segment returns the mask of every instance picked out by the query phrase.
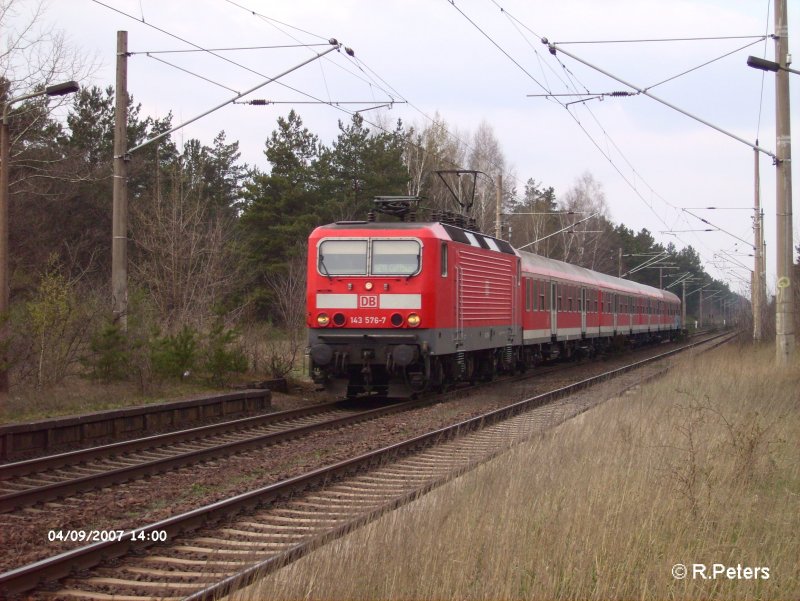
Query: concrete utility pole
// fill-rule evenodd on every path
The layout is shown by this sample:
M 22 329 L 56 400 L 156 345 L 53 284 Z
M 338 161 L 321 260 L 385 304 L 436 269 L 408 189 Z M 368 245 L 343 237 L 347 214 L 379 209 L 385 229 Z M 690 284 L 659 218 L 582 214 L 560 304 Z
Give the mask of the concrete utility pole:
M 497 174 L 496 187 L 496 238 L 502 239 L 502 187 L 503 183 L 502 178 L 502 173 Z
M 702 328 L 703 326 L 703 292 L 702 287 L 699 292 L 699 327 Z
M 117 39 L 115 127 L 114 134 L 112 237 L 112 292 L 113 314 L 123 330 L 127 330 L 127 306 L 128 302 L 127 279 L 127 240 L 128 218 L 127 185 L 127 116 L 128 104 L 127 81 L 127 31 L 117 31 Z
M 751 291 L 753 318 L 753 338 L 755 342 L 761 342 L 763 327 L 762 320 L 764 297 L 762 293 L 764 275 L 762 271 L 762 240 L 760 200 L 760 185 L 759 154 L 757 150 L 754 150 L 754 166 L 755 190 L 754 227 L 755 241 L 754 266 Z
M 794 317 L 792 276 L 793 256 L 792 209 L 791 146 L 789 74 L 786 70 L 789 66 L 788 20 L 786 0 L 775 0 L 775 58 L 780 67 L 776 73 L 776 186 L 777 190 L 776 209 L 777 230 L 776 235 L 777 263 L 776 330 L 776 358 L 778 365 L 785 366 L 792 360 L 795 350 Z
M 9 213 L 10 135 L 7 115 L 9 103 L 4 102 L 2 109 L 2 120 L 0 134 L 0 320 L 0 342 L 4 347 L 9 331 L 9 324 L 5 318 L 10 308 L 9 267 Z M 8 359 L 0 346 L 0 389 L 0 394 L 6 394 L 9 390 L 8 370 L 3 368 Z M 1 90 L 5 102 L 8 88 L 7 82 L 5 82 L 5 89 Z M 4 399 L 0 398 L 0 405 Z
M 681 329 L 686 329 L 686 281 L 685 278 L 682 282 L 682 295 L 681 316 Z

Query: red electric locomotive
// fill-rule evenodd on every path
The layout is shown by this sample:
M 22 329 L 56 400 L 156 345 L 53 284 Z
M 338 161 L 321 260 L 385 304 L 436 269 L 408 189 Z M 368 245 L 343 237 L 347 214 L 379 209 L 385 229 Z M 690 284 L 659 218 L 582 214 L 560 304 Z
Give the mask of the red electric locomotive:
M 309 238 L 307 292 L 307 323 L 309 330 L 309 370 L 314 380 L 333 392 L 352 396 L 368 392 L 402 397 L 427 388 L 442 388 L 457 381 L 490 378 L 497 373 L 523 369 L 543 359 L 576 353 L 590 354 L 608 345 L 615 336 L 637 339 L 670 337 L 680 332 L 680 303 L 671 293 L 514 249 L 505 241 L 452 224 L 440 222 L 338 222 L 315 229 Z

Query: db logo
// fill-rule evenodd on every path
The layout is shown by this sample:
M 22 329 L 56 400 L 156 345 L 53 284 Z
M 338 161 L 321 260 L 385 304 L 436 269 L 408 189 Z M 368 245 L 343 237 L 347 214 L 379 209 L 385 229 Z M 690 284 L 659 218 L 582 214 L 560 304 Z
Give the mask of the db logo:
M 378 295 L 359 295 L 359 308 L 378 308 Z

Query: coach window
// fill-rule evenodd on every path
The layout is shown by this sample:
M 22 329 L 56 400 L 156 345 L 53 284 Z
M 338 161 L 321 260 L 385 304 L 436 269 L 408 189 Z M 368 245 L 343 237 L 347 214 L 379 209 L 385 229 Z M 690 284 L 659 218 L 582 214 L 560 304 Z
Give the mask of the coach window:
M 367 240 L 325 240 L 320 243 L 318 253 L 318 269 L 320 273 L 327 276 L 336 275 L 367 275 Z
M 531 308 L 531 279 L 525 277 L 525 308 L 526 312 L 530 312 Z
M 372 254 L 371 275 L 391 275 L 410 276 L 419 272 L 421 260 L 421 244 L 415 240 L 372 240 Z
M 545 281 L 539 281 L 539 310 L 543 312 L 546 308 L 545 298 L 546 300 L 545 291 Z
M 447 277 L 448 273 L 448 247 L 446 242 L 442 242 L 441 247 L 441 277 Z

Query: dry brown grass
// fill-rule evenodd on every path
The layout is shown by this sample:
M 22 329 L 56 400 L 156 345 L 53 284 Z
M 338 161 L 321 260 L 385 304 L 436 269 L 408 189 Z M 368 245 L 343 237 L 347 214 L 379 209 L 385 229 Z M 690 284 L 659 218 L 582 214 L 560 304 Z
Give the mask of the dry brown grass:
M 624 398 L 614 399 L 382 519 L 314 553 L 233 597 L 237 599 L 793 599 L 800 598 L 800 381 L 800 367 L 782 373 L 773 367 L 773 350 L 726 349 L 686 361 L 668 377 Z M 711 564 L 769 568 L 769 579 L 733 580 L 672 577 L 672 565 Z

